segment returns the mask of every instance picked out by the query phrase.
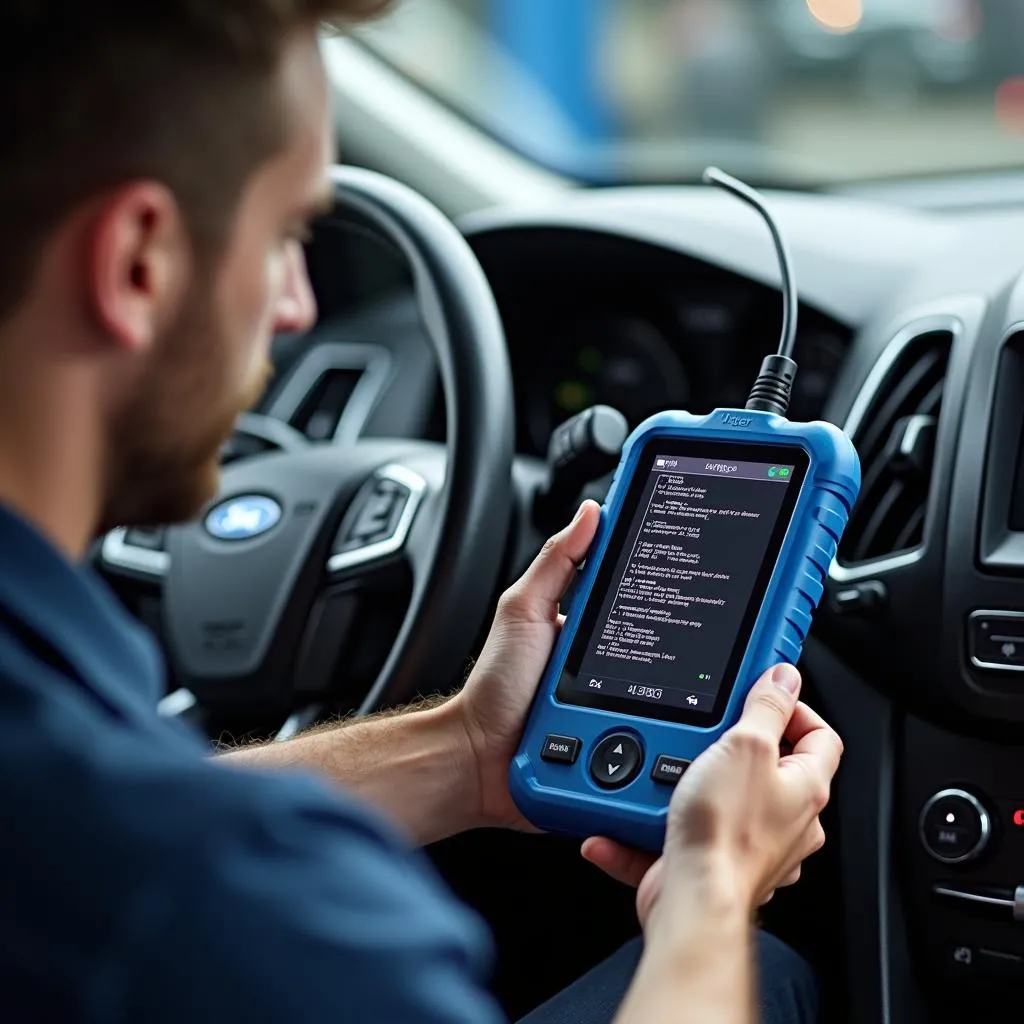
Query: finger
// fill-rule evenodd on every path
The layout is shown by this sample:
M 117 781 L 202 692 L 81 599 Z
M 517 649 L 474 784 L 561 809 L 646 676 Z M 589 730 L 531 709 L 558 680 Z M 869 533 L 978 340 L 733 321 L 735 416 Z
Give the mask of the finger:
M 638 886 L 654 862 L 656 858 L 648 854 L 621 845 L 605 837 L 593 837 L 586 840 L 581 847 L 581 853 L 584 858 L 620 883 L 634 887 Z
M 646 927 L 646 923 L 654 906 L 658 899 L 662 888 L 662 877 L 664 870 L 664 859 L 658 858 L 644 876 L 638 888 L 636 899 L 638 917 L 642 926 Z
M 784 742 L 794 749 L 806 734 L 823 727 L 827 727 L 827 723 L 819 714 L 802 701 L 798 701 L 789 722 L 784 735 Z
M 841 739 L 835 731 L 828 725 L 823 725 L 806 734 L 794 748 L 792 758 L 815 758 L 820 760 L 829 778 L 833 776 L 837 770 L 843 754 L 843 744 Z
M 789 871 L 781 878 L 775 882 L 767 893 L 759 902 L 758 906 L 764 906 L 771 901 L 779 889 L 788 887 L 797 883 L 801 876 L 801 866 L 798 864 L 796 868 Z
M 574 519 L 569 525 L 549 539 L 520 579 L 506 593 L 505 610 L 519 618 L 549 622 L 557 613 L 558 603 L 571 582 L 579 564 L 585 556 L 594 538 L 600 518 L 600 505 L 588 499 L 580 506 Z
M 800 675 L 792 665 L 783 663 L 766 672 L 751 689 L 747 697 L 739 725 L 748 732 L 758 734 L 770 740 L 776 748 L 782 741 L 796 706 L 801 683 Z
M 797 883 L 801 877 L 803 863 L 823 847 L 825 840 L 825 834 L 818 818 L 814 818 L 794 848 L 793 854 L 786 864 L 780 868 L 779 872 L 773 884 L 776 889 L 791 886 Z
M 782 759 L 780 767 L 788 773 L 797 767 L 804 772 L 810 784 L 816 791 L 820 810 L 827 800 L 829 787 L 840 763 L 843 752 L 843 744 L 837 733 L 814 712 L 802 705 L 797 708 L 794 718 L 799 716 L 800 720 L 795 727 L 795 733 L 798 737 L 793 745 L 793 751 Z
M 802 870 L 801 866 L 797 866 L 794 870 L 789 873 L 781 880 L 777 884 L 777 888 L 782 888 L 791 886 L 797 883 L 800 879 Z
M 824 847 L 826 840 L 826 834 L 819 818 L 816 818 L 809 831 L 807 839 L 807 848 L 804 859 L 818 852 Z
M 772 899 L 778 890 L 789 887 L 795 884 L 800 880 L 802 868 L 802 861 L 797 861 L 796 866 L 783 868 L 778 878 L 772 882 L 767 895 L 760 900 L 759 905 L 763 906 Z

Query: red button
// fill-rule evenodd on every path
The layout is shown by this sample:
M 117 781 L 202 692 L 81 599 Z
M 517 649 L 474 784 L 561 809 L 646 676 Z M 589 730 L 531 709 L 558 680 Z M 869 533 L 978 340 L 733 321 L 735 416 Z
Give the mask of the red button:
M 1024 828 L 1024 808 L 1014 810 L 1013 817 L 1013 822 L 1015 826 Z

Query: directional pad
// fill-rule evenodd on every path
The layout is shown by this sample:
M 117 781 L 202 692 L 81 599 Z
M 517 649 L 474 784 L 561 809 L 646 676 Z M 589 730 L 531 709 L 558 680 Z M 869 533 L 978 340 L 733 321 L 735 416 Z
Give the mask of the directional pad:
M 610 789 L 621 788 L 629 783 L 639 774 L 643 761 L 643 751 L 638 741 L 633 735 L 626 733 L 615 733 L 608 736 L 597 745 L 591 757 L 589 769 L 594 782 L 603 788 Z

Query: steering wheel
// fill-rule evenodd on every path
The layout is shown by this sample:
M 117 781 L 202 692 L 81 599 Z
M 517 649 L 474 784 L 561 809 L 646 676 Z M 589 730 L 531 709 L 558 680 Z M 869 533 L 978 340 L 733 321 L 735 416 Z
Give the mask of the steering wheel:
M 423 324 L 434 349 L 445 397 L 447 444 L 408 440 L 362 439 L 342 444 L 311 444 L 286 425 L 254 416 L 243 417 L 241 431 L 258 437 L 269 451 L 225 464 L 218 497 L 197 521 L 153 534 L 122 528 L 107 535 L 99 549 L 102 569 L 160 582 L 164 641 L 177 683 L 201 706 L 225 710 L 258 706 L 291 710 L 333 691 L 361 714 L 409 700 L 421 689 L 454 679 L 479 633 L 497 585 L 509 527 L 514 429 L 512 378 L 500 318 L 485 275 L 463 237 L 438 209 L 404 185 L 373 172 L 339 166 L 332 171 L 336 219 L 354 221 L 403 253 L 411 269 Z M 367 691 L 345 693 L 348 666 L 337 662 L 352 631 L 365 630 L 365 594 L 401 624 L 391 650 Z M 394 614 L 396 567 L 400 567 L 408 606 Z

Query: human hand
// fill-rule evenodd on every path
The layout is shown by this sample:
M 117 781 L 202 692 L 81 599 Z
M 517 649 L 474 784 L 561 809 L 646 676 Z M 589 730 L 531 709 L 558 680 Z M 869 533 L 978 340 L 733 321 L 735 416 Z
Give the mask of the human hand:
M 739 723 L 696 760 L 677 787 L 670 805 L 664 854 L 659 860 L 602 838 L 589 839 L 583 846 L 583 856 L 619 880 L 638 886 L 637 909 L 645 930 L 659 904 L 692 904 L 694 898 L 736 901 L 748 911 L 768 900 L 777 888 L 797 881 L 803 860 L 821 847 L 825 837 L 818 816 L 828 801 L 831 781 L 843 752 L 840 738 L 815 712 L 797 700 L 801 679 L 793 666 L 783 665 L 766 674 L 750 691 Z M 792 753 L 780 754 L 783 740 L 792 747 Z
M 482 824 L 533 830 L 514 804 L 507 783 L 508 770 L 517 748 L 530 706 L 563 621 L 558 604 L 593 541 L 601 510 L 595 501 L 585 501 L 571 524 L 547 541 L 524 575 L 502 595 L 488 638 L 463 690 L 449 703 L 464 728 L 479 777 L 479 818 Z

